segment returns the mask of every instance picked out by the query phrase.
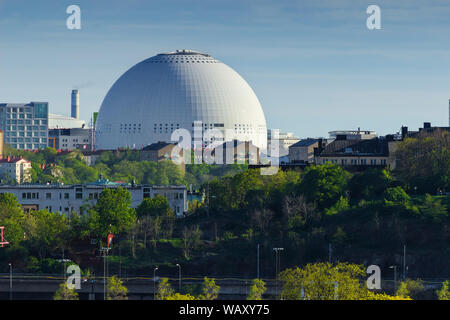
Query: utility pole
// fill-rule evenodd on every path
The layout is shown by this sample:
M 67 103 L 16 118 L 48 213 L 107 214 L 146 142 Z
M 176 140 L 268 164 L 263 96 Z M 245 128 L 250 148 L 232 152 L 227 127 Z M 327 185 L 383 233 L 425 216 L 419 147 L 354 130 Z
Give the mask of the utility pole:
M 259 281 L 260 277 L 260 264 L 259 260 L 260 256 L 260 244 L 257 244 L 257 278 Z
M 396 269 L 397 271 L 397 266 L 395 265 L 391 266 L 388 268 L 394 269 L 394 294 L 396 291 L 396 286 L 397 278 L 397 274 Z
M 176 264 L 176 265 L 179 269 L 179 292 L 181 295 L 181 268 L 180 264 Z
M 154 300 L 156 300 L 156 272 L 158 269 L 158 268 L 157 266 L 154 270 L 153 276 L 154 275 L 153 279 L 154 283 Z
M 329 262 L 331 265 L 332 261 L 332 247 L 330 242 L 329 244 Z
M 9 263 L 10 273 L 10 287 L 9 296 L 9 300 L 12 300 L 12 263 Z
M 276 270 L 276 298 L 278 295 L 278 282 L 279 264 L 280 264 L 279 260 L 280 260 L 279 256 L 279 252 L 284 250 L 284 248 L 273 248 L 274 252 L 275 250 L 275 254 L 276 262 L 275 260 Z
M 111 249 L 107 247 L 104 247 L 100 249 L 103 254 L 104 262 L 104 300 L 108 299 L 107 298 L 107 284 L 106 286 L 108 276 L 107 271 L 107 261 L 108 251 Z
M 403 258 L 403 281 L 407 280 L 406 279 L 406 246 L 404 243 Z

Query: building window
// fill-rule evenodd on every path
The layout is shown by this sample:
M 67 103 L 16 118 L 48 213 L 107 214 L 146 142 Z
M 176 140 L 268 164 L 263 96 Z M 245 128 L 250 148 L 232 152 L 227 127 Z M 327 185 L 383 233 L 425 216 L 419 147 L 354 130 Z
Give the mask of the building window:
M 78 199 L 82 199 L 83 198 L 82 189 L 83 188 L 76 188 L 76 197 L 74 198 Z
M 46 199 L 51 199 L 51 193 L 46 193 Z

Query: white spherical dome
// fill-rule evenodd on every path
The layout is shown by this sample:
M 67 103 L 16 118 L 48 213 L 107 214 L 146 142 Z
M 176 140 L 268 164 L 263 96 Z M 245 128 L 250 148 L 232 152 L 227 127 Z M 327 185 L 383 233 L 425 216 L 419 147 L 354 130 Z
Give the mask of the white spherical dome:
M 179 50 L 175 52 L 156 55 L 137 64 L 127 71 L 116 81 L 107 94 L 100 108 L 96 125 L 96 136 L 95 145 L 97 149 L 114 149 L 121 147 L 140 148 L 159 141 L 171 142 L 171 133 L 177 129 L 187 129 L 193 135 L 193 121 L 201 121 L 204 129 L 232 130 L 234 136 L 225 138 L 230 140 L 250 141 L 261 149 L 266 149 L 267 141 L 267 130 L 265 117 L 258 99 L 252 89 L 242 77 L 228 66 L 206 54 L 185 50 Z

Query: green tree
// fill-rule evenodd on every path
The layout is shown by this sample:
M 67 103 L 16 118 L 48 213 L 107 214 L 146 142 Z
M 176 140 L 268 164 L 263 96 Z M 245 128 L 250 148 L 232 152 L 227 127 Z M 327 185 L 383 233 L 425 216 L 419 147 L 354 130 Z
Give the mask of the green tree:
M 325 209 L 325 214 L 328 215 L 333 215 L 343 211 L 349 208 L 349 203 L 348 199 L 341 196 L 339 200 L 331 207 L 327 209 Z
M 349 181 L 348 186 L 350 197 L 353 203 L 357 203 L 359 200 L 364 199 L 366 200 L 371 199 L 382 197 L 384 192 L 390 185 L 394 180 L 391 174 L 387 169 L 382 169 L 370 168 L 360 173 L 358 173 L 352 176 L 352 177 Z
M 419 210 L 425 215 L 423 216 L 427 217 L 436 222 L 440 222 L 447 217 L 448 214 L 446 205 L 441 203 L 441 201 L 442 200 L 433 198 L 430 194 L 426 194 L 422 205 Z
M 363 298 L 367 295 L 367 289 L 360 283 L 365 274 L 364 266 L 345 263 L 339 263 L 335 265 L 328 263 L 307 264 L 304 268 L 295 268 L 287 269 L 280 273 L 280 278 L 283 282 L 282 295 L 283 299 L 294 300 L 299 300 L 303 299 L 310 300 L 355 300 Z M 302 288 L 303 292 L 304 297 L 302 297 Z
M 113 276 L 108 278 L 107 287 L 107 300 L 128 300 L 127 293 L 128 293 L 128 289 L 124 286 L 121 280 L 115 276 Z
M 406 280 L 401 282 L 399 287 L 396 292 L 396 295 L 401 297 L 406 298 L 410 297 L 415 300 L 423 298 L 423 296 L 425 292 L 425 288 L 422 280 L 419 279 L 415 280 L 410 279 L 406 279 Z
M 189 294 L 185 294 L 175 293 L 171 295 L 166 297 L 165 300 L 195 300 L 197 299 L 193 296 Z
M 350 174 L 339 166 L 334 164 L 326 164 L 315 166 L 308 166 L 305 170 L 302 176 L 302 179 L 299 185 L 299 193 L 305 195 L 308 202 L 316 202 L 319 209 L 329 208 L 336 203 L 345 192 L 348 181 L 350 177 Z
M 402 187 L 399 186 L 395 187 L 387 188 L 384 195 L 385 200 L 389 203 L 407 205 L 410 201 L 410 196 L 404 191 Z
M 21 206 L 14 195 L 9 193 L 2 193 L 0 196 L 0 225 L 5 227 L 4 234 L 6 240 L 10 242 L 10 245 L 14 246 L 19 244 L 23 239 L 25 231 L 23 227 L 25 216 L 21 207 Z
M 442 130 L 435 130 L 431 133 L 424 130 L 413 138 L 406 138 L 397 144 L 395 154 L 397 166 L 394 172 L 399 176 L 401 180 L 408 184 L 411 189 L 417 187 L 417 192 L 435 194 L 437 190 L 450 189 L 450 132 Z
M 173 296 L 174 292 L 174 291 L 171 287 L 170 283 L 168 282 L 168 278 L 161 278 L 161 280 L 158 286 L 158 290 L 156 295 L 156 299 L 159 300 L 166 300 L 169 298 L 167 297 Z
M 216 285 L 215 281 L 216 280 L 212 278 L 212 279 L 205 277 L 204 280 L 202 288 L 202 293 L 199 297 L 200 300 L 213 300 L 217 299 L 220 290 L 220 286 Z
M 265 284 L 263 280 L 258 279 L 254 279 L 250 288 L 250 291 L 248 297 L 247 295 L 247 300 L 262 300 L 262 296 L 266 290 Z
M 447 279 L 447 281 L 443 282 L 440 290 L 436 291 L 437 296 L 439 300 L 450 300 L 450 291 L 449 289 L 450 283 Z
M 53 300 L 79 300 L 78 294 L 74 289 L 70 289 L 68 288 L 66 283 L 65 282 L 60 284 L 59 288 L 55 293 Z
M 69 239 L 68 222 L 66 216 L 56 212 L 49 212 L 46 210 L 40 210 L 36 211 L 32 211 L 28 218 L 28 225 L 34 228 L 28 232 L 31 233 L 32 244 L 38 251 L 40 259 L 44 258 L 47 253 L 56 251 L 59 249 L 63 249 L 67 248 Z
M 90 219 L 89 226 L 99 237 L 106 237 L 109 232 L 116 234 L 130 230 L 135 223 L 136 219 L 136 212 L 131 206 L 131 197 L 129 192 L 125 189 L 119 187 L 116 189 L 106 188 L 102 191 L 96 204 L 89 212 Z
M 152 198 L 145 198 L 142 202 L 136 209 L 137 216 L 140 217 L 148 215 L 153 216 L 173 216 L 173 212 L 170 208 L 169 203 L 167 198 L 161 195 L 156 195 Z
M 185 227 L 183 230 L 183 252 L 186 259 L 190 259 L 192 250 L 197 249 L 200 244 L 200 240 L 202 233 L 198 225 L 197 226 L 189 227 Z

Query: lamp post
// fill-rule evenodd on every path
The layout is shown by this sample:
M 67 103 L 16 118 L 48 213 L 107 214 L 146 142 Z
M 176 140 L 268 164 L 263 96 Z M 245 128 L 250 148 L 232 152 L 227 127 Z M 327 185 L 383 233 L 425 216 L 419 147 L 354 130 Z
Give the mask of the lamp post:
M 260 245 L 258 242 L 257 247 L 257 278 L 259 281 L 260 277 L 260 261 L 259 263 L 260 255 Z
M 397 278 L 396 274 L 397 276 L 396 269 L 397 271 L 397 266 L 395 265 L 391 266 L 388 268 L 394 269 L 394 292 L 396 292 L 396 284 Z
M 153 276 L 154 275 L 153 279 L 154 283 L 154 300 L 156 300 L 156 272 L 158 269 L 158 268 L 157 266 L 154 270 Z
M 177 268 L 178 266 L 179 272 L 179 292 L 181 295 L 181 268 L 180 264 L 176 264 Z
M 9 295 L 9 299 L 12 300 L 12 263 L 9 263 L 10 275 L 10 286 Z
M 276 268 L 276 298 L 278 295 L 278 276 L 280 260 L 279 257 L 279 252 L 284 250 L 284 248 L 273 248 L 273 249 L 275 252 L 276 262 L 275 260 Z

